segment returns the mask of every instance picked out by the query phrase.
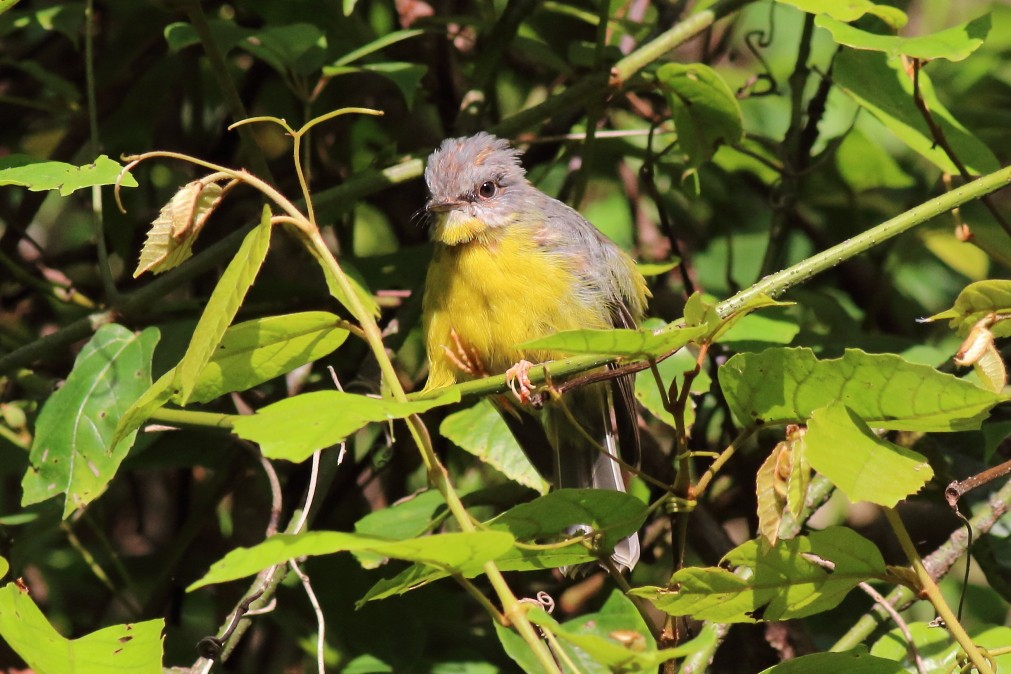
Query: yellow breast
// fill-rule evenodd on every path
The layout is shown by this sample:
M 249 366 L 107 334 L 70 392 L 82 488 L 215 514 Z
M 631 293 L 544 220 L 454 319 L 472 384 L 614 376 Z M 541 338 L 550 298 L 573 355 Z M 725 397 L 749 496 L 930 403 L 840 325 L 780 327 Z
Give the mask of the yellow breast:
M 576 299 L 579 282 L 573 261 L 539 248 L 531 227 L 514 225 L 502 228 L 464 244 L 449 246 L 438 244 L 427 278 L 424 305 L 426 343 L 431 364 L 427 389 L 447 385 L 466 377 L 445 353 L 444 347 L 456 349 L 450 335 L 453 330 L 466 346 L 478 355 L 488 375 L 502 373 L 521 358 L 543 362 L 555 356 L 549 353 L 522 353 L 515 348 L 517 344 L 562 330 L 581 328 L 605 328 L 609 326 L 609 310 L 603 300 L 595 305 Z

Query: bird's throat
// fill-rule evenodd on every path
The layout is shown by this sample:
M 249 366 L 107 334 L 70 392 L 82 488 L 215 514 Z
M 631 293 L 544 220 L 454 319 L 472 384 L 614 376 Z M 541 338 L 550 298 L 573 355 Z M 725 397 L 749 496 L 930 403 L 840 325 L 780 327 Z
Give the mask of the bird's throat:
M 477 218 L 458 210 L 453 210 L 444 214 L 438 219 L 433 232 L 433 239 L 437 242 L 452 246 L 468 243 L 488 230 L 488 224 Z

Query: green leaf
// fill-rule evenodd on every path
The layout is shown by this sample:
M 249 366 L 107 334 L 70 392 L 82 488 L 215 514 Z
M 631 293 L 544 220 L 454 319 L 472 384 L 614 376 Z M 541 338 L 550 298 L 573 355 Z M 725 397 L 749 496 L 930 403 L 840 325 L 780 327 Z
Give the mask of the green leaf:
M 496 469 L 512 480 L 542 493 L 547 492 L 548 486 L 534 468 L 496 409 L 490 401 L 482 400 L 471 407 L 447 416 L 440 425 L 439 432 L 453 443 Z
M 883 576 L 887 570 L 876 545 L 846 527 L 831 527 L 769 547 L 755 540 L 748 541 L 726 555 L 722 563 L 746 569 L 751 573 L 735 574 L 721 567 L 689 567 L 676 572 L 670 582 L 677 590 L 655 587 L 634 588 L 630 594 L 646 598 L 659 609 L 673 616 L 689 615 L 696 619 L 723 622 L 753 622 L 759 620 L 784 620 L 798 618 L 829 610 L 838 605 L 849 591 L 862 581 Z
M 603 489 L 577 489 L 561 488 L 553 491 L 530 502 L 517 505 L 486 523 L 489 529 L 508 531 L 517 539 L 531 541 L 548 539 L 566 535 L 565 530 L 574 525 L 589 525 L 593 530 L 605 534 L 600 547 L 607 550 L 641 526 L 647 514 L 647 504 L 626 493 Z
M 229 392 L 246 390 L 332 353 L 345 341 L 349 333 L 339 317 L 328 312 L 313 311 L 256 319 L 237 324 L 228 328 L 210 359 L 198 376 L 189 400 L 197 403 L 209 401 Z
M 852 22 L 867 14 L 875 15 L 896 29 L 903 27 L 908 21 L 907 15 L 898 8 L 885 5 L 879 5 L 867 0 L 847 0 L 843 2 L 836 0 L 776 0 L 781 4 L 789 5 L 807 13 L 829 16 L 840 21 Z
M 735 350 L 757 350 L 763 345 L 785 345 L 791 343 L 801 329 L 796 322 L 781 320 L 758 314 L 749 314 L 736 321 L 720 336 L 718 341 L 722 344 L 729 345 Z
M 340 443 L 349 435 L 371 422 L 399 419 L 459 401 L 459 391 L 454 390 L 434 399 L 404 403 L 335 391 L 316 391 L 288 398 L 262 408 L 253 414 L 235 419 L 233 431 L 238 436 L 259 444 L 263 455 L 269 458 L 298 462 L 306 460 L 316 451 Z
M 950 320 L 949 326 L 961 336 L 966 336 L 975 324 L 990 314 L 1011 314 L 1011 280 L 987 280 L 973 283 L 965 287 L 960 293 L 951 308 L 930 317 L 924 321 Z M 995 321 L 989 329 L 995 337 L 1004 337 L 1011 336 L 1011 320 Z
M 636 268 L 642 276 L 649 278 L 649 277 L 660 276 L 676 268 L 680 263 L 680 259 L 674 259 L 666 262 L 657 262 L 653 263 L 647 262 L 636 262 Z
M 860 649 L 851 651 L 816 653 L 799 657 L 763 670 L 760 674 L 824 674 L 830 672 L 844 672 L 848 674 L 905 674 L 909 671 L 896 662 L 870 655 Z
M 9 562 L 4 558 L 0 556 L 0 579 L 6 576 L 10 568 Z
M 883 52 L 892 57 L 903 55 L 914 58 L 929 60 L 941 58 L 953 61 L 964 60 L 982 45 L 991 27 L 990 14 L 985 14 L 970 22 L 958 25 L 936 33 L 911 37 L 880 35 L 862 30 L 826 15 L 818 15 L 815 20 L 816 25 L 829 31 L 835 42 L 852 48 Z
M 664 661 L 698 652 L 710 645 L 714 637 L 708 634 L 670 649 L 658 650 L 654 638 L 633 604 L 618 590 L 614 590 L 598 612 L 587 614 L 561 624 L 541 609 L 536 607 L 527 614 L 532 622 L 557 637 L 564 653 L 584 674 L 620 672 L 655 672 Z M 539 672 L 543 671 L 526 644 L 514 631 L 499 626 L 497 631 L 506 653 L 527 672 Z
M 324 277 L 328 290 L 333 298 L 350 311 L 350 302 L 330 264 L 324 260 L 315 246 L 309 246 L 309 250 L 319 265 Z M 352 272 L 355 271 L 346 261 L 342 270 L 353 292 L 366 310 L 377 318 L 380 312 L 378 303 L 372 295 L 355 276 Z
M 21 154 L 12 154 L 5 157 L 0 157 L 0 185 L 16 185 L 26 187 L 31 191 L 58 190 L 61 196 L 67 196 L 79 189 L 95 186 L 114 184 L 122 169 L 122 165 L 104 155 L 99 156 L 93 163 L 79 167 L 61 162 L 40 159 Z M 136 187 L 137 183 L 131 174 L 126 173 L 121 181 L 121 185 L 128 187 Z
M 427 66 L 404 62 L 382 62 L 384 63 L 367 64 L 360 66 L 329 66 L 323 69 L 331 78 L 352 73 L 369 72 L 378 74 L 388 79 L 397 86 L 403 96 L 408 107 L 412 107 L 416 93 L 422 79 L 428 70 Z
M 174 376 L 174 370 L 171 370 L 161 377 L 130 405 L 119 419 L 108 446 L 116 447 L 125 437 L 130 437 L 130 445 L 132 445 L 134 434 L 150 416 L 173 398 L 172 383 Z
M 529 543 L 549 541 L 569 537 L 565 532 L 569 526 L 585 524 L 605 534 L 600 549 L 609 550 L 617 542 L 640 527 L 646 516 L 647 506 L 631 495 L 609 490 L 579 489 L 559 489 L 525 504 L 518 505 L 483 524 L 488 530 L 508 532 L 513 538 Z M 529 571 L 563 567 L 592 562 L 597 559 L 587 547 L 577 541 L 564 547 L 532 548 L 513 546 L 494 560 L 501 571 Z M 447 576 L 444 570 L 416 565 L 391 578 L 380 581 L 370 589 L 357 605 L 403 593 Z M 470 564 L 460 569 L 460 574 L 468 578 L 484 573 L 480 564 Z
M 440 492 L 435 489 L 429 489 L 400 500 L 388 507 L 373 512 L 354 523 L 355 533 L 397 540 L 402 540 L 419 536 L 432 530 L 438 522 L 437 513 L 447 514 L 446 504 Z M 365 568 L 375 568 L 384 563 L 387 557 L 377 555 L 368 551 L 359 551 L 354 553 L 360 564 Z
M 688 156 L 688 167 L 698 168 L 710 159 L 721 144 L 735 145 L 743 138 L 742 113 L 736 96 L 719 74 L 708 66 L 698 63 L 687 64 L 675 63 L 666 63 L 657 70 L 657 78 L 671 102 L 673 119 L 678 135 L 678 145 Z
M 0 638 L 25 661 L 33 671 L 48 674 L 75 674 L 109 672 L 162 674 L 162 632 L 165 622 L 160 619 L 107 627 L 73 640 L 64 638 L 51 625 L 28 594 L 20 589 L 13 582 L 0 589 Z
M 921 454 L 877 437 L 864 422 L 843 404 L 836 402 L 813 412 L 805 438 L 807 459 L 812 467 L 827 478 L 853 502 L 866 501 L 893 508 L 897 502 L 918 491 L 933 477 L 933 470 Z
M 225 270 L 213 291 L 199 320 L 184 356 L 176 367 L 173 385 L 178 402 L 183 405 L 188 403 L 197 383 L 197 378 L 218 348 L 222 338 L 255 280 L 267 253 L 272 228 L 270 208 L 264 205 L 259 225 L 247 234 L 240 248 Z
M 245 390 L 320 358 L 332 352 L 344 342 L 348 333 L 338 316 L 325 312 L 304 312 L 296 314 L 255 319 L 229 327 L 206 365 L 196 379 L 190 402 L 206 402 L 232 391 Z M 120 418 L 112 443 L 116 444 L 124 437 L 137 429 L 157 410 L 172 400 L 179 402 L 179 396 L 172 391 L 177 371 L 173 368 L 160 377 Z
M 719 380 L 734 415 L 740 425 L 805 423 L 814 411 L 836 402 L 842 403 L 872 427 L 895 430 L 950 431 L 977 429 L 992 407 L 1005 399 L 972 383 L 921 365 L 911 363 L 894 354 L 870 354 L 849 348 L 840 359 L 820 360 L 807 348 L 772 348 L 757 354 L 737 354 L 719 369 Z
M 160 334 L 156 328 L 148 328 L 138 335 L 120 325 L 108 324 L 100 328 L 81 351 L 64 385 L 47 400 L 36 422 L 36 433 L 29 458 L 31 464 L 22 481 L 22 506 L 36 503 L 66 493 L 63 516 L 67 517 L 78 508 L 83 508 L 102 494 L 132 445 L 133 433 L 114 445 L 110 443 L 121 415 L 150 387 L 152 355 Z
M 256 32 L 239 26 L 233 21 L 218 19 L 208 19 L 207 24 L 216 46 L 222 53 L 227 53 L 248 37 Z M 191 24 L 180 22 L 168 24 L 162 32 L 171 52 L 176 53 L 187 47 L 200 44 L 200 38 Z
M 465 566 L 481 565 L 496 558 L 512 547 L 513 537 L 502 531 L 485 531 L 439 534 L 400 541 L 343 532 L 317 531 L 298 535 L 278 534 L 251 548 L 239 548 L 231 551 L 221 560 L 215 563 L 204 577 L 188 587 L 187 592 L 209 585 L 233 580 L 256 574 L 262 570 L 294 558 L 331 554 L 344 551 L 368 551 L 382 556 L 422 563 L 452 572 Z
M 285 25 L 270 25 L 247 36 L 239 42 L 237 46 L 268 64 L 284 77 L 289 77 L 292 72 L 305 76 L 312 74 L 320 68 L 325 57 L 326 39 L 321 29 L 312 23 L 292 23 Z
M 602 330 L 588 329 L 564 331 L 520 344 L 518 348 L 528 351 L 554 351 L 571 354 L 591 354 L 637 358 L 643 358 L 662 355 L 680 348 L 707 332 L 707 326 L 697 326 L 678 328 L 666 328 L 656 331 L 648 330 L 616 329 Z
M 0 15 L 17 5 L 20 0 L 0 0 Z
M 408 108 L 412 108 L 416 93 L 424 77 L 428 71 L 428 66 L 404 62 L 382 62 L 384 63 L 368 64 L 362 67 L 363 71 L 371 72 L 381 75 L 389 80 L 396 86 L 403 96 Z
M 426 31 L 422 29 L 407 29 L 391 32 L 381 36 L 365 45 L 354 50 L 337 59 L 333 64 L 322 68 L 323 75 L 330 76 L 341 73 L 340 68 L 348 65 L 366 56 L 382 50 L 389 46 L 411 38 L 423 35 Z
M 877 143 L 873 142 L 858 129 L 854 128 L 846 136 L 836 150 L 835 163 L 840 175 L 854 192 L 885 188 L 896 189 L 911 187 L 915 184 L 915 180 L 905 172 L 896 160 Z
M 922 115 L 913 101 L 913 84 L 898 59 L 889 59 L 882 53 L 844 49 L 836 58 L 833 68 L 833 81 L 912 149 L 933 163 L 945 173 L 958 174 L 958 170 L 934 139 Z M 921 70 L 919 75 L 920 91 L 935 121 L 949 143 L 970 173 L 979 175 L 994 172 L 1001 166 L 992 151 L 958 122 L 937 97 L 927 74 Z

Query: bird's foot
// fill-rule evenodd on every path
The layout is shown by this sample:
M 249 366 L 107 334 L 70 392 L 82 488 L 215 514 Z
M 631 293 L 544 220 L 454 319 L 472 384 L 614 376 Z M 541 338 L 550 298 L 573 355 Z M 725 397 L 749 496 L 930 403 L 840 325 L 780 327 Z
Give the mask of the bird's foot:
M 481 358 L 473 348 L 466 345 L 455 330 L 451 329 L 449 334 L 454 344 L 452 348 L 446 345 L 442 345 L 444 352 L 457 369 L 475 378 L 479 378 L 488 376 Z
M 518 399 L 521 404 L 526 404 L 531 402 L 531 392 L 535 387 L 531 382 L 528 375 L 529 370 L 535 365 L 527 360 L 521 360 L 507 370 L 505 374 L 507 383 L 514 396 Z

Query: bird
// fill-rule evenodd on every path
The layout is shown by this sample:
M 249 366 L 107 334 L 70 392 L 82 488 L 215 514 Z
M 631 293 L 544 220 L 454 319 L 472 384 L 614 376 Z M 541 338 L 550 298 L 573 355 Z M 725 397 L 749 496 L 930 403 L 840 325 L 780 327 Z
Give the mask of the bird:
M 531 387 L 527 374 L 532 362 L 545 362 L 567 355 L 549 351 L 522 352 L 516 345 L 561 331 L 577 329 L 633 328 L 643 318 L 650 292 L 633 259 L 574 209 L 538 189 L 527 180 L 519 152 L 506 140 L 482 131 L 473 136 L 446 139 L 429 157 L 424 175 L 430 195 L 424 209 L 430 220 L 434 251 L 426 277 L 422 320 L 429 365 L 426 391 L 486 375 L 506 374 L 521 412 L 504 395 L 495 400 L 504 419 L 538 472 L 555 487 L 594 488 L 626 491 L 621 469 L 613 457 L 621 456 L 629 464 L 638 462 L 639 442 L 632 376 L 628 375 L 566 391 L 561 402 L 548 399 L 538 411 L 529 403 Z M 617 570 L 633 569 L 641 552 L 635 532 L 617 544 L 610 557 Z M 576 527 L 569 533 L 587 533 L 588 527 Z

